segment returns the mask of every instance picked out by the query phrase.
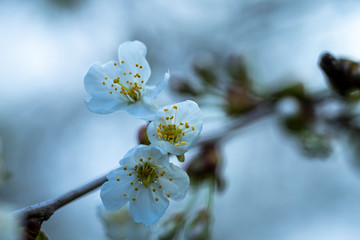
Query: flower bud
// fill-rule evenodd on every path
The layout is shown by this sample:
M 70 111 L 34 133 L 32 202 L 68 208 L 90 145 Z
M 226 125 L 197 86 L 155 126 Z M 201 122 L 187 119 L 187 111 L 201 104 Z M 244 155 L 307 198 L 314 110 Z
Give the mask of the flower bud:
M 232 81 L 235 85 L 242 86 L 248 86 L 251 82 L 251 80 L 248 74 L 247 68 L 246 64 L 245 59 L 242 55 L 238 54 L 232 54 L 227 58 L 226 62 L 225 67 Z
M 197 96 L 201 94 L 201 93 L 198 88 L 195 87 L 189 83 L 191 81 L 184 76 L 179 75 L 177 74 L 173 74 L 171 78 L 172 78 L 170 82 L 169 81 L 169 86 L 171 90 L 180 94 L 195 96 Z
M 226 112 L 230 115 L 237 115 L 245 113 L 253 107 L 254 100 L 253 98 L 247 90 L 247 89 L 235 87 L 230 87 L 227 89 L 227 93 L 226 97 L 227 99 Z
M 138 131 L 137 137 L 138 139 L 138 144 L 149 145 L 150 145 L 150 142 L 147 135 L 146 130 L 147 132 L 147 126 L 149 125 L 145 125 L 141 127 Z
M 224 187 L 223 180 L 221 175 L 222 159 L 222 155 L 216 142 L 211 142 L 204 145 L 201 149 L 198 155 L 190 161 L 189 165 L 186 166 L 186 171 L 190 177 L 193 184 L 200 183 L 205 180 L 213 180 L 220 191 Z
M 358 63 L 348 59 L 338 59 L 333 56 L 329 53 L 325 53 L 321 55 L 319 65 L 326 75 L 327 79 L 331 86 L 336 92 L 342 96 L 346 97 L 351 96 L 354 91 L 360 91 L 360 69 Z

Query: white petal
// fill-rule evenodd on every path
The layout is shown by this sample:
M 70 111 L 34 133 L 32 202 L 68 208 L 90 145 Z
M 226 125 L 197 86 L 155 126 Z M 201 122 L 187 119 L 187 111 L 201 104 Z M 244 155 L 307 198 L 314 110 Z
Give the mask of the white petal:
M 149 65 L 145 57 L 147 52 L 146 46 L 141 42 L 139 41 L 127 41 L 129 42 L 125 42 L 119 46 L 118 54 L 120 65 L 126 66 L 127 68 L 126 70 L 134 75 L 137 73 L 142 77 L 139 79 L 144 80 L 145 83 L 148 79 L 149 79 L 151 74 L 151 70 Z M 136 67 L 136 65 L 137 64 L 140 66 Z M 124 61 L 124 63 L 121 62 Z M 142 68 L 139 67 L 141 66 Z
M 165 172 L 164 176 L 159 178 L 159 183 L 162 185 L 163 191 L 165 195 L 169 193 L 170 193 L 170 198 L 176 200 L 180 200 L 184 198 L 188 190 L 190 185 L 190 181 L 189 177 L 185 171 L 181 168 L 171 163 L 170 164 L 169 168 L 165 168 L 166 174 Z
M 143 162 L 147 161 L 152 162 L 156 165 L 168 166 L 169 162 L 168 158 L 168 154 L 155 147 L 151 145 L 138 145 L 129 151 L 121 161 L 120 159 L 120 166 L 134 167 L 134 166 L 142 163 L 139 159 L 141 158 L 145 160 Z M 152 157 L 149 160 L 148 157 Z
M 149 121 L 153 119 L 158 109 L 154 104 L 148 103 L 144 101 L 138 101 L 138 102 L 130 104 L 126 109 L 126 111 L 133 115 L 134 117 Z
M 110 62 L 104 65 L 97 63 L 92 64 L 84 78 L 84 85 L 87 92 L 89 93 L 90 97 L 85 99 L 85 102 L 90 111 L 101 114 L 106 114 L 114 112 L 120 110 L 124 109 L 128 104 L 126 101 L 122 100 L 119 96 L 114 93 L 110 95 L 110 91 L 115 91 L 110 89 L 111 81 L 116 78 L 120 73 L 120 69 L 114 66 L 114 62 Z M 103 82 L 107 84 L 103 86 Z
M 170 78 L 170 73 L 168 72 L 166 73 L 165 74 L 163 80 L 159 81 L 156 85 L 151 85 L 147 86 L 147 92 L 145 96 L 144 97 L 146 101 L 148 101 L 152 102 L 154 98 L 162 92 L 167 85 Z
M 158 221 L 164 214 L 169 205 L 169 201 L 160 191 L 152 192 L 150 185 L 149 188 L 145 188 L 139 189 L 134 197 L 137 200 L 133 201 L 132 199 L 129 200 L 130 204 L 129 209 L 130 207 L 130 212 L 133 217 L 135 222 L 140 222 L 146 225 L 152 225 L 158 222 Z M 158 199 L 158 201 L 155 200 L 156 196 Z
M 103 184 L 101 188 L 100 196 L 104 205 L 107 210 L 111 211 L 116 210 L 120 208 L 125 205 L 128 201 L 127 197 L 123 195 L 123 193 L 128 194 L 131 187 L 130 182 L 135 181 L 135 176 L 130 177 L 127 172 L 119 168 L 110 172 L 107 176 L 108 181 Z M 119 177 L 119 181 L 115 180 Z

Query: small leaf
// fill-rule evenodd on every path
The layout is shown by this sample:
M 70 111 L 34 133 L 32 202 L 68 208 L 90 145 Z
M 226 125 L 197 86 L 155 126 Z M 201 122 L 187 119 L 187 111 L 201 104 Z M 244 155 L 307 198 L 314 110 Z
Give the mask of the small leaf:
M 41 230 L 35 240 L 51 240 L 49 238 L 44 231 Z

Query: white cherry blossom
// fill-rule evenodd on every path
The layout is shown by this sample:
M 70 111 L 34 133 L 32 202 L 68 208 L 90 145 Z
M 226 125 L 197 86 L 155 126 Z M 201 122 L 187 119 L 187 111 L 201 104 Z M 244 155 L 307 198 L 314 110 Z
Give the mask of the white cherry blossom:
M 134 221 L 149 225 L 155 224 L 163 215 L 168 207 L 169 203 L 168 199 L 179 200 L 184 198 L 188 190 L 190 181 L 186 172 L 182 169 L 169 162 L 168 154 L 151 145 L 139 145 L 129 151 L 120 162 L 120 168 L 112 171 L 107 175 L 108 181 L 102 185 L 100 196 L 104 205 L 107 210 L 112 211 L 119 209 L 129 202 L 129 209 Z
M 151 69 L 145 57 L 147 52 L 146 46 L 142 42 L 136 41 L 128 41 L 119 46 L 118 54 L 119 62 L 112 61 L 102 65 L 98 63 L 92 64 L 84 78 L 84 86 L 90 97 L 86 98 L 85 102 L 90 111 L 100 114 L 107 114 L 122 110 L 126 111 L 138 118 L 149 120 L 153 114 L 157 111 L 157 107 L 153 103 L 155 98 L 166 86 L 170 77 L 169 73 L 165 74 L 164 78 L 155 85 L 149 85 L 147 82 L 151 74 Z
M 155 146 L 165 151 L 175 155 L 182 155 L 192 147 L 198 140 L 202 129 L 203 121 L 202 115 L 199 106 L 194 101 L 188 100 L 183 102 L 167 106 L 159 109 L 155 116 L 153 121 L 149 125 L 147 129 L 147 134 L 150 142 Z

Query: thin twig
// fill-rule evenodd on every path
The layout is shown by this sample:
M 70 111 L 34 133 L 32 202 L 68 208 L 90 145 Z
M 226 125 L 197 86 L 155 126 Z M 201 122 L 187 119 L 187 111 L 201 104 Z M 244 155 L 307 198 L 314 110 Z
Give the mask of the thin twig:
M 102 185 L 103 183 L 107 181 L 106 174 L 94 180 L 64 194 L 56 198 L 52 199 L 39 203 L 30 206 L 14 211 L 14 213 L 23 217 L 24 218 L 42 217 L 44 220 L 48 220 L 55 211 L 67 204 L 86 194 Z

